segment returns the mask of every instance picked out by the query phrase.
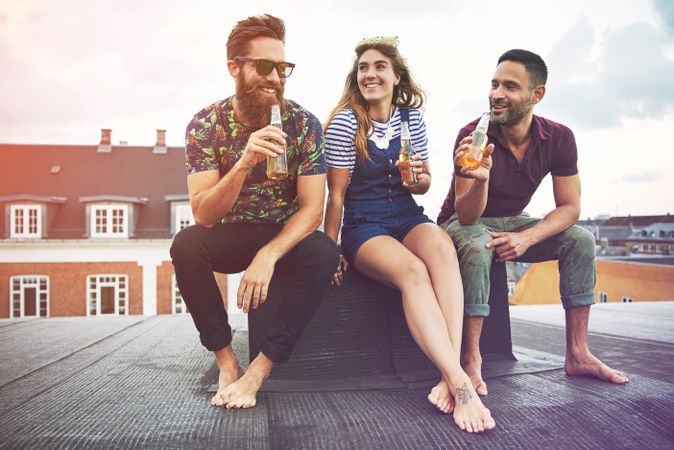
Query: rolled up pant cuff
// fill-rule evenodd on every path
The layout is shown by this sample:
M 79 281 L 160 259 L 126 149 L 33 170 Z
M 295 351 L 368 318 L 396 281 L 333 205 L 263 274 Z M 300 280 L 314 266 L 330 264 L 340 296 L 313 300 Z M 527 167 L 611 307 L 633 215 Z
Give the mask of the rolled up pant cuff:
M 589 293 L 585 294 L 579 294 L 567 296 L 562 297 L 562 303 L 565 310 L 574 308 L 579 307 L 592 305 L 595 303 L 594 298 L 594 293 Z
M 289 351 L 284 351 L 279 349 L 267 340 L 264 340 L 260 347 L 260 352 L 262 353 L 275 363 L 282 363 L 287 362 L 290 356 L 291 352 Z
M 489 304 L 464 304 L 464 317 L 488 317 L 490 313 L 490 308 Z
M 222 349 L 230 345 L 232 340 L 231 332 L 229 333 L 207 339 L 200 336 L 200 340 L 203 346 L 208 350 L 214 352 Z

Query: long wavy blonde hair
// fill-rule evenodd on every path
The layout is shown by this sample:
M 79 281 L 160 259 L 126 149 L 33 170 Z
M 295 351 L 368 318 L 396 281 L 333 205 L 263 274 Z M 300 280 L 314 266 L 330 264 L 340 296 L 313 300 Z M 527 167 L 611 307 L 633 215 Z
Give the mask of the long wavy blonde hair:
M 337 113 L 346 108 L 353 110 L 357 120 L 357 127 L 355 137 L 355 143 L 358 164 L 370 159 L 367 146 L 368 133 L 373 129 L 372 121 L 368 115 L 369 105 L 362 95 L 358 83 L 358 68 L 360 58 L 364 52 L 370 49 L 375 49 L 379 51 L 391 60 L 394 74 L 400 77 L 398 85 L 394 86 L 392 104 L 399 107 L 422 108 L 425 101 L 425 93 L 414 80 L 406 63 L 400 54 L 396 46 L 382 42 L 367 42 L 358 44 L 355 50 L 356 56 L 351 70 L 347 76 L 341 98 L 337 105 L 332 111 L 325 125 L 326 129 Z

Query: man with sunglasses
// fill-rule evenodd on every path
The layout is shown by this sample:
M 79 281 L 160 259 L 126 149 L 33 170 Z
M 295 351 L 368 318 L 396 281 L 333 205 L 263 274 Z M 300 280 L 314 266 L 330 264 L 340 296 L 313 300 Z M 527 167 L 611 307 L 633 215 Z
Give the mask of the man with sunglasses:
M 293 101 L 283 98 L 284 86 L 295 65 L 286 61 L 284 48 L 285 28 L 283 21 L 268 14 L 240 20 L 230 33 L 227 44 L 228 69 L 235 82 L 235 95 L 208 106 L 195 115 L 186 131 L 186 152 L 187 180 L 191 207 L 197 224 L 186 228 L 176 235 L 171 250 L 177 283 L 198 330 L 202 344 L 213 353 L 220 371 L 218 391 L 211 401 L 211 405 L 229 408 L 247 408 L 255 405 L 257 392 L 269 374 L 274 363 L 287 361 L 293 348 L 316 309 L 327 288 L 339 258 L 335 244 L 317 228 L 322 221 L 326 178 L 322 129 L 316 117 Z M 232 335 L 222 297 L 213 275 L 213 271 L 225 273 L 244 272 L 237 292 L 237 306 L 247 312 L 267 302 L 279 302 L 279 307 L 262 343 L 260 352 L 243 375 L 231 346 Z M 288 162 L 288 177 L 282 180 L 269 180 L 265 172 L 267 157 L 276 157 L 284 152 Z M 283 131 L 270 125 L 270 109 L 275 103 L 281 106 Z M 284 295 L 269 287 L 272 279 L 287 286 Z
M 526 50 L 514 49 L 500 56 L 492 81 L 489 96 L 491 119 L 487 133 L 489 143 L 478 168 L 460 167 L 478 119 L 461 129 L 456 141 L 454 177 L 437 222 L 450 234 L 455 243 L 459 259 L 465 298 L 463 341 L 461 361 L 478 394 L 487 395 L 487 387 L 481 375 L 482 358 L 478 347 L 484 318 L 489 315 L 489 276 L 492 260 L 533 262 L 559 260 L 561 299 L 565 310 L 567 343 L 565 369 L 567 375 L 592 376 L 612 383 L 625 384 L 628 380 L 624 373 L 610 368 L 591 353 L 588 343 L 588 322 L 590 305 L 594 303 L 595 265 L 595 240 L 591 233 L 576 224 L 580 213 L 580 181 L 577 165 L 577 149 L 573 134 L 568 127 L 533 114 L 533 107 L 543 99 L 546 91 L 547 67 L 540 56 Z M 531 218 L 523 211 L 547 173 L 552 174 L 555 208 L 542 219 Z

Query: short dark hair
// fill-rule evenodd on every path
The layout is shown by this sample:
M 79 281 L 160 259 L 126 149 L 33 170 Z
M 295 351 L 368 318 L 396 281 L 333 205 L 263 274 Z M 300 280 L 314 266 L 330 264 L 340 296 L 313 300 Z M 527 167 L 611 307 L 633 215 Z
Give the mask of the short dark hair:
M 518 62 L 524 65 L 529 76 L 531 87 L 532 89 L 539 85 L 545 85 L 547 81 L 548 71 L 546 64 L 540 56 L 532 52 L 521 49 L 511 49 L 502 54 L 499 58 L 497 65 L 504 61 L 513 61 Z
M 248 45 L 251 40 L 258 37 L 268 37 L 279 40 L 285 44 L 285 26 L 283 20 L 269 14 L 264 14 L 257 16 L 251 16 L 238 22 L 232 30 L 228 38 L 226 46 L 227 48 L 227 58 L 230 60 L 237 56 L 246 56 L 248 49 Z

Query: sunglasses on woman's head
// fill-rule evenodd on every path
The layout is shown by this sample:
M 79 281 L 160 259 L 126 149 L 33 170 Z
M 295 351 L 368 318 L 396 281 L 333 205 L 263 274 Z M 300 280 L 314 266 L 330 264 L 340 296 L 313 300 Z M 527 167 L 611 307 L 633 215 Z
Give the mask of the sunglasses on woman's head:
M 295 66 L 295 64 L 287 62 L 281 62 L 277 63 L 266 59 L 259 59 L 242 56 L 237 56 L 232 59 L 238 63 L 241 62 L 254 62 L 257 73 L 261 76 L 266 76 L 270 74 L 273 69 L 276 69 L 277 73 L 280 78 L 286 78 L 290 76 Z

